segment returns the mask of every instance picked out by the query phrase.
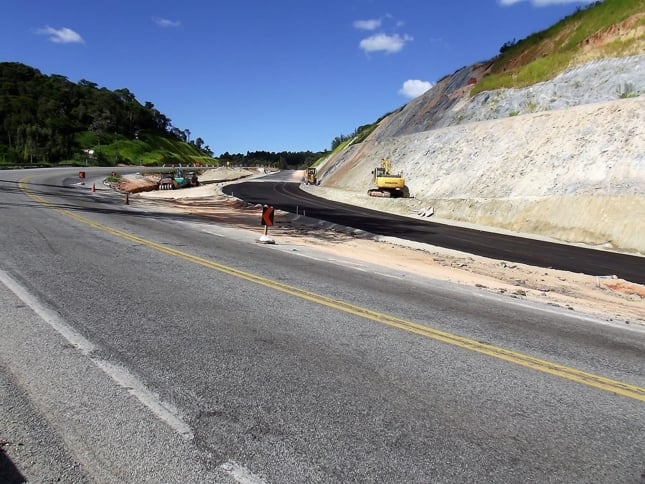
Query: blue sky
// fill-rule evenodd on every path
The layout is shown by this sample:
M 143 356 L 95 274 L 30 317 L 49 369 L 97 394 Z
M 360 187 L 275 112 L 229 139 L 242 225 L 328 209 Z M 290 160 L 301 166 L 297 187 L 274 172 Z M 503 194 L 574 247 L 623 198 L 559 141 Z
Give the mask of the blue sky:
M 590 1 L 564 0 L 227 0 L 119 0 L 90 2 L 75 0 L 3 0 L 0 16 L 0 61 L 24 62 L 46 74 L 61 74 L 75 83 L 84 78 L 108 89 L 129 88 L 141 103 L 151 101 L 177 128 L 190 130 L 192 138 L 200 136 L 215 154 L 254 151 L 319 151 L 329 148 L 336 135 L 345 135 L 399 107 L 443 77 L 464 66 L 494 57 L 503 43 L 545 29 Z

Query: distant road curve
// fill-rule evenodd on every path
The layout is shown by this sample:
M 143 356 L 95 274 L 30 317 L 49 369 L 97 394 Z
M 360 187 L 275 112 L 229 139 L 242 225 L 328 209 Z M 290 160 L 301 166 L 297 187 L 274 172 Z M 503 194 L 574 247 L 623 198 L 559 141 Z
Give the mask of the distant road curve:
M 285 211 L 295 213 L 305 212 L 307 216 L 363 230 L 375 234 L 408 240 L 456 250 L 484 257 L 529 265 L 597 276 L 613 275 L 631 282 L 645 284 L 645 257 L 636 256 L 549 242 L 442 224 L 368 209 L 332 201 L 315 196 L 299 188 L 299 183 L 280 181 L 265 181 L 261 182 L 243 182 L 223 187 L 224 192 L 251 203 L 266 204 Z

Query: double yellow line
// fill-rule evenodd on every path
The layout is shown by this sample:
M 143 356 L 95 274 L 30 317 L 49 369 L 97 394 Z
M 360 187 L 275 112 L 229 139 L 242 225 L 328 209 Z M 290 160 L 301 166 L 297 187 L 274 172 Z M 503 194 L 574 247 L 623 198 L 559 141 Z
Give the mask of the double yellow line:
M 506 361 L 518 365 L 633 399 L 645 402 L 645 388 L 628 384 L 538 358 L 432 328 L 410 321 L 368 309 L 266 278 L 175 249 L 93 221 L 68 210 L 60 208 L 30 191 L 26 185 L 26 178 L 19 182 L 20 188 L 35 201 L 67 217 L 94 228 L 132 242 L 143 245 L 158 251 L 190 262 L 318 304 L 377 322 L 428 338 Z

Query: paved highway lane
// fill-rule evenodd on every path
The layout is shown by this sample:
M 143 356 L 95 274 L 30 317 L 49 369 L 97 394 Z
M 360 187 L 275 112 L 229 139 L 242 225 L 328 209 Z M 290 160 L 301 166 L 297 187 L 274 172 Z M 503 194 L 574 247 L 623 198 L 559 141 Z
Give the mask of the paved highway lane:
M 449 225 L 393 214 L 385 213 L 331 201 L 300 190 L 298 183 L 279 181 L 269 181 L 275 178 L 267 177 L 265 182 L 244 182 L 224 187 L 224 191 L 250 203 L 266 204 L 293 213 L 304 213 L 308 216 L 359 229 L 375 234 L 394 237 L 461 251 L 490 258 L 599 276 L 614 275 L 632 282 L 645 284 L 645 257 L 635 256 L 513 236 Z
M 11 391 L 31 402 L 34 423 L 44 418 L 62 459 L 77 463 L 88 481 L 182 481 L 280 482 L 521 482 L 550 480 L 564 482 L 638 482 L 645 467 L 645 335 L 581 319 L 558 309 L 528 305 L 405 274 L 379 274 L 375 268 L 330 264 L 314 252 L 256 243 L 254 234 L 231 232 L 196 219 L 146 211 L 103 193 L 92 194 L 87 188 L 55 188 L 74 179 L 63 172 L 35 173 L 27 184 L 14 183 L 24 174 L 8 173 L 0 184 L 0 217 L 7 230 L 0 232 L 1 301 L 6 310 L 0 318 L 0 368 Z M 25 429 L 7 425 L 0 411 L 0 438 L 11 441 Z M 39 472 L 8 449 L 18 468 Z

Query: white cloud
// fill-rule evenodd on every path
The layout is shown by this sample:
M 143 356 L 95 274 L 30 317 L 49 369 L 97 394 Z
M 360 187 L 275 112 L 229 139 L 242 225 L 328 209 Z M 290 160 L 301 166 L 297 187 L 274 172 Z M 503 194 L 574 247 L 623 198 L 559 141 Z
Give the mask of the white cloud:
M 66 27 L 60 29 L 56 29 L 48 26 L 37 30 L 36 33 L 42 35 L 49 35 L 48 39 L 52 42 L 57 43 L 84 43 L 83 38 L 76 32 Z
M 596 0 L 498 0 L 498 3 L 503 6 L 510 6 L 518 3 L 524 1 L 529 1 L 533 6 L 540 7 L 552 5 L 572 4 L 576 3 L 583 4 L 588 4 L 593 2 Z
M 378 51 L 383 51 L 389 53 L 393 53 L 401 51 L 406 43 L 412 41 L 412 37 L 405 35 L 401 36 L 397 34 L 393 35 L 388 35 L 383 33 L 379 33 L 366 38 L 360 41 L 359 47 L 367 53 Z
M 370 19 L 366 20 L 357 20 L 353 22 L 353 26 L 358 29 L 363 30 L 374 30 L 380 27 L 383 22 L 379 19 Z
M 182 22 L 159 17 L 153 17 L 152 19 L 154 23 L 163 28 L 176 27 L 180 26 Z
M 399 94 L 403 95 L 411 99 L 415 98 L 421 95 L 433 87 L 432 83 L 428 81 L 424 81 L 420 80 L 411 79 L 405 81 L 402 87 L 399 91 Z

